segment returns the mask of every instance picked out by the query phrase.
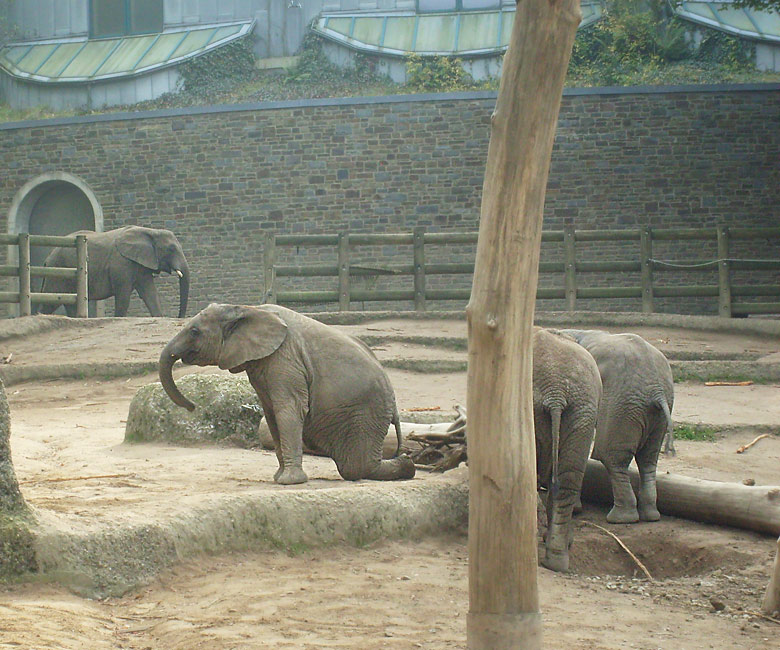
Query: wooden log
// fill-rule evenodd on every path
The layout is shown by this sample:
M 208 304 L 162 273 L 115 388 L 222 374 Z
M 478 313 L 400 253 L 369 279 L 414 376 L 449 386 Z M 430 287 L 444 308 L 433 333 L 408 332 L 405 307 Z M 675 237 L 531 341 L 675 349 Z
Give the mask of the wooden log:
M 469 650 L 541 649 L 542 626 L 537 583 L 536 492 L 535 444 L 532 401 L 532 329 L 537 286 L 544 199 L 565 74 L 581 14 L 578 0 L 529 0 L 518 5 L 503 66 L 499 92 L 492 120 L 480 215 L 480 224 L 472 291 L 466 311 L 469 338 L 467 389 L 469 465 L 469 610 L 467 622 L 467 646 Z
M 773 570 L 762 604 L 762 612 L 767 615 L 771 616 L 780 611 L 780 536 L 777 541 L 777 548 Z
M 659 472 L 657 476 L 657 507 L 662 514 L 709 523 L 731 526 L 773 535 L 780 535 L 780 486 L 753 486 L 691 478 L 677 474 Z M 589 502 L 612 503 L 612 493 L 608 474 L 601 462 L 590 459 L 588 463 L 582 487 L 582 499 Z M 639 474 L 632 468 L 629 472 L 633 486 L 638 489 Z

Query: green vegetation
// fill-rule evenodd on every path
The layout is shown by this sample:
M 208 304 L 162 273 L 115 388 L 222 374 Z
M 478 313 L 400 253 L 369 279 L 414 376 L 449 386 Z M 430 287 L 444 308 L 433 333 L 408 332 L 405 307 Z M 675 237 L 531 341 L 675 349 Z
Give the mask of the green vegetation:
M 685 425 L 678 425 L 674 427 L 674 439 L 680 440 L 714 442 L 716 439 L 716 431 L 712 428 L 705 425 Z
M 312 33 L 306 37 L 299 53 L 297 65 L 286 71 L 270 71 L 257 69 L 249 39 L 243 39 L 190 61 L 181 67 L 182 77 L 179 90 L 148 102 L 111 108 L 96 112 L 138 111 L 191 106 L 330 97 L 362 96 L 425 93 L 498 88 L 498 79 L 475 82 L 456 58 L 409 56 L 406 61 L 407 83 L 399 86 L 378 70 L 376 60 L 366 55 L 356 55 L 354 68 L 344 70 L 330 62 L 323 51 L 321 39 Z M 780 73 L 757 71 L 754 66 L 755 44 L 715 30 L 701 29 L 703 39 L 695 50 L 688 35 L 691 25 L 675 16 L 665 0 L 610 0 L 603 19 L 577 33 L 567 79 L 568 87 L 780 82 Z M 85 113 L 81 111 L 55 112 L 44 108 L 13 110 L 0 103 L 0 121 L 51 118 Z M 744 0 L 749 3 L 775 3 L 779 0 Z
M 776 73 L 760 73 L 754 69 L 755 44 L 715 30 L 703 30 L 701 43 L 695 50 L 687 34 L 691 24 L 677 17 L 664 0 L 612 0 L 602 19 L 578 33 L 574 46 L 567 80 L 570 85 L 580 86 L 641 85 L 734 82 L 772 80 L 780 78 Z

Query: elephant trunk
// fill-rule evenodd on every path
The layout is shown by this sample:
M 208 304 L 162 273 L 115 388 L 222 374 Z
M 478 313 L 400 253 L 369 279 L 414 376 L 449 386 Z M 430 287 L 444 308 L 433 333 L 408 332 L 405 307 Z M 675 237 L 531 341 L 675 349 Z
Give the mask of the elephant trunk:
M 179 280 L 179 311 L 178 318 L 185 318 L 187 308 L 190 282 L 190 273 L 186 260 L 182 260 L 182 263 L 178 270 Z
M 175 353 L 175 338 L 166 345 L 160 356 L 159 363 L 159 376 L 162 385 L 167 394 L 174 403 L 191 411 L 195 408 L 194 404 L 184 397 L 175 384 L 172 373 L 172 368 L 174 364 L 182 355 Z

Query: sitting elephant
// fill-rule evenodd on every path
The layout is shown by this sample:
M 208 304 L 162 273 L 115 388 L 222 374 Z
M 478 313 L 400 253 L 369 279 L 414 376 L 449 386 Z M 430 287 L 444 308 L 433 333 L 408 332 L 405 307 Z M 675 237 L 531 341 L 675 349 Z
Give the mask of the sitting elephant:
M 394 422 L 400 450 L 401 431 L 394 393 L 388 377 L 371 350 L 363 343 L 337 329 L 280 306 L 268 304 L 258 307 L 212 304 L 191 319 L 166 346 L 160 355 L 159 372 L 162 386 L 177 405 L 193 410 L 195 406 L 181 394 L 172 379 L 172 367 L 176 360 L 203 366 L 214 365 L 234 373 L 245 371 L 258 396 L 274 440 L 279 467 L 273 479 L 280 484 L 299 484 L 309 480 L 302 467 L 303 444 L 335 460 L 340 476 L 348 480 L 368 479 L 383 480 L 410 479 L 416 474 L 413 460 L 404 455 L 382 460 L 382 447 L 390 422 Z
M 163 229 L 154 229 L 138 226 L 128 226 L 104 232 L 80 231 L 71 234 L 85 234 L 87 238 L 88 266 L 88 299 L 100 300 L 115 296 L 115 316 L 122 317 L 126 315 L 133 290 L 137 291 L 152 316 L 163 316 L 158 295 L 154 282 L 154 276 L 162 272 L 176 274 L 179 278 L 179 319 L 186 315 L 190 280 L 189 268 L 181 246 L 173 232 Z M 76 252 L 74 248 L 58 248 L 53 249 L 44 262 L 47 267 L 76 267 Z M 57 293 L 76 293 L 76 279 L 60 278 L 45 278 L 41 291 Z M 53 313 L 58 305 L 40 305 L 40 313 Z M 75 315 L 75 305 L 65 305 L 68 316 Z
M 674 397 L 673 377 L 669 363 L 661 352 L 638 335 L 629 333 L 616 334 L 595 330 L 562 330 L 590 352 L 598 366 L 603 386 L 603 397 L 597 423 L 595 442 L 592 457 L 602 462 L 609 473 L 613 495 L 613 506 L 607 516 L 609 523 L 631 523 L 639 521 L 656 521 L 661 518 L 656 505 L 656 472 L 658 456 L 665 436 L 671 436 L 673 427 L 671 415 Z M 628 467 L 634 457 L 640 474 L 640 484 L 638 503 L 628 476 Z
M 538 483 L 548 489 L 546 508 L 547 516 L 546 552 L 542 565 L 556 571 L 566 571 L 569 564 L 568 552 L 573 533 L 571 524 L 573 508 L 578 499 L 594 434 L 602 389 L 597 366 L 590 354 L 570 339 L 535 326 L 533 342 L 533 403 Z

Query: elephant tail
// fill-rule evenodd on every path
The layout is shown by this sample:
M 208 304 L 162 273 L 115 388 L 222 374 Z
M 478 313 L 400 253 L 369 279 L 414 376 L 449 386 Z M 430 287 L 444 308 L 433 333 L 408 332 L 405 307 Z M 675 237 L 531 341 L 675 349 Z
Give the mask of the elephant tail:
M 396 431 L 397 441 L 397 448 L 394 454 L 394 457 L 398 457 L 400 454 L 402 442 L 402 434 L 400 422 L 400 417 L 398 411 L 397 406 L 394 406 L 394 410 L 392 420 L 394 426 Z
M 560 432 L 561 421 L 563 408 L 559 405 L 555 405 L 550 408 L 551 425 L 551 442 L 552 446 L 551 455 L 551 470 L 550 495 L 553 499 L 557 496 L 559 488 L 559 480 L 558 476 L 559 466 L 559 454 Z
M 674 427 L 668 402 L 665 395 L 661 394 L 656 398 L 655 405 L 663 412 L 665 423 L 665 432 L 663 444 L 663 453 L 667 455 L 676 455 L 676 450 L 674 446 Z

